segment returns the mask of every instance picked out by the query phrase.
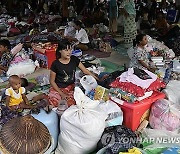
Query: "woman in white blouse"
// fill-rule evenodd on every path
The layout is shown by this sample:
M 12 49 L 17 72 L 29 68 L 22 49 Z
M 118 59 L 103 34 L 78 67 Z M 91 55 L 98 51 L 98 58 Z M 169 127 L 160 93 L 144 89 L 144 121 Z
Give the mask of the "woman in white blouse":
M 76 21 L 74 21 L 75 26 L 74 24 L 74 26 L 76 30 L 76 33 L 74 39 L 73 37 L 65 36 L 65 39 L 66 37 L 69 41 L 74 42 L 72 41 L 76 42 L 76 49 L 80 49 L 86 51 L 84 50 L 88 50 L 89 40 L 88 35 L 85 29 L 82 28 L 82 22 L 78 20 Z

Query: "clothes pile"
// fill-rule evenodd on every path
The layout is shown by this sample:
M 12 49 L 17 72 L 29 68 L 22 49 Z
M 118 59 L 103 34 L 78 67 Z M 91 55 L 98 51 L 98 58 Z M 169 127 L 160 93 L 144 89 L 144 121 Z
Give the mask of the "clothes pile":
M 112 98 L 115 97 L 122 99 L 130 103 L 133 103 L 137 101 L 140 101 L 152 95 L 153 91 L 155 91 L 161 88 L 165 88 L 165 84 L 154 74 L 146 70 L 142 70 L 135 68 L 129 68 L 127 72 L 122 73 L 115 81 L 110 84 L 111 87 L 110 92 Z

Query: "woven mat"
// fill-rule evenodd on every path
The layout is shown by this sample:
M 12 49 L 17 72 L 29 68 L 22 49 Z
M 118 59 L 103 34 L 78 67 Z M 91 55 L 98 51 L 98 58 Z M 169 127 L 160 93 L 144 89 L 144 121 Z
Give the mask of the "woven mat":
M 86 54 L 93 55 L 97 58 L 103 58 L 110 57 L 111 53 L 109 52 L 102 52 L 98 50 L 92 49 L 90 49 L 86 51 L 83 51 L 83 54 Z

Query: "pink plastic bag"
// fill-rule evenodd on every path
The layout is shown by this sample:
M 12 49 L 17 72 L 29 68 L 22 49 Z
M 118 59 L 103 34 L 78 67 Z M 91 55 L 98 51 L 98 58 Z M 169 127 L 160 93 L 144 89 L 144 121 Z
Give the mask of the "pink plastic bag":
M 149 120 L 151 128 L 158 129 L 164 130 L 173 131 L 177 130 L 180 126 L 180 113 L 173 104 L 172 106 L 171 104 L 168 100 L 164 99 L 163 99 L 156 101 L 152 106 Z

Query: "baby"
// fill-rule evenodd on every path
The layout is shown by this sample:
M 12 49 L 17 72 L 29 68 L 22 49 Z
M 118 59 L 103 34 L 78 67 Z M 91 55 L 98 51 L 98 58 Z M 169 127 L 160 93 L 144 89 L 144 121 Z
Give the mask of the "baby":
M 13 75 L 9 77 L 9 85 L 10 87 L 6 89 L 5 93 L 6 97 L 6 104 L 8 108 L 12 110 L 25 109 L 31 109 L 36 107 L 31 105 L 30 105 L 27 98 L 25 94 L 25 88 L 21 86 L 21 80 L 17 75 Z

